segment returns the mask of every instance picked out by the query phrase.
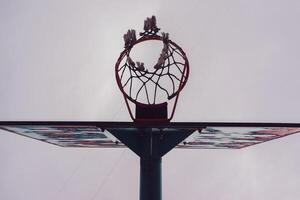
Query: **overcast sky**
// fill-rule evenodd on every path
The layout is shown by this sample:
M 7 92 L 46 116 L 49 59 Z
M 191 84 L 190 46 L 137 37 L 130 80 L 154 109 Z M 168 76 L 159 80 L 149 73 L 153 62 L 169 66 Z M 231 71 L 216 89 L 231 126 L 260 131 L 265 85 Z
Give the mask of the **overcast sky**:
M 0 120 L 70 120 L 131 121 L 114 78 L 114 65 L 123 47 L 123 34 L 130 28 L 142 30 L 144 18 L 153 15 L 157 15 L 158 25 L 164 31 L 170 33 L 170 38 L 183 47 L 189 59 L 191 71 L 190 78 L 180 97 L 178 107 L 173 121 L 296 122 L 300 123 L 300 94 L 298 90 L 300 83 L 300 40 L 299 35 L 300 1 L 257 0 L 249 1 L 236 0 L 226 1 L 217 0 L 197 1 L 96 1 L 8 0 L 0 0 Z M 139 179 L 139 158 L 127 149 L 86 149 L 62 148 L 6 132 L 0 130 L 0 199 L 6 200 L 97 199 L 111 200 L 124 199 L 138 199 Z M 175 200 L 187 199 L 192 200 L 206 199 L 211 200 L 298 200 L 300 195 L 300 156 L 300 133 L 284 138 L 239 150 L 174 150 L 165 156 L 163 162 L 163 198 Z

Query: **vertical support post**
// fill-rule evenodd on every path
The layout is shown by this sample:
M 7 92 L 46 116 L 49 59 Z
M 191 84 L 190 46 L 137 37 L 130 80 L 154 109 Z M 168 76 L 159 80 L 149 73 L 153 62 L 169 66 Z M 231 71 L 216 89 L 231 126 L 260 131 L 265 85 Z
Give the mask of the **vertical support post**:
M 116 129 L 107 129 L 111 133 L 127 146 L 140 157 L 140 192 L 139 196 L 140 200 L 162 200 L 162 169 L 161 165 L 162 161 L 162 157 L 171 150 L 179 143 L 195 131 L 194 129 L 167 129 L 163 130 L 156 128 L 136 128 L 132 129 L 126 129 L 122 130 Z
M 161 200 L 162 198 L 162 191 L 161 170 L 161 158 L 145 158 L 141 157 L 140 160 L 140 200 Z
M 161 180 L 161 160 L 162 160 L 160 152 L 159 142 L 160 138 L 159 134 L 153 133 L 152 129 L 144 129 L 140 130 L 142 135 L 143 135 L 142 140 L 142 150 L 140 156 L 140 200 L 162 200 L 162 194 L 161 190 L 162 185 Z

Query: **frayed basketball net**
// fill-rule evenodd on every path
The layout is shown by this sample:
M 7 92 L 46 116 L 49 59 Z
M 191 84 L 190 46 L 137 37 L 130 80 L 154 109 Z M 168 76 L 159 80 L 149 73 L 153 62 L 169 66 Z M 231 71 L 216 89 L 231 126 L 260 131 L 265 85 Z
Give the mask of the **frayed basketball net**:
M 168 33 L 162 33 L 162 36 L 157 35 L 160 29 L 156 25 L 156 19 L 154 15 L 150 18 L 147 18 L 144 22 L 144 32 L 140 33 L 141 38 L 137 39 L 135 30 L 130 30 L 124 35 L 125 49 L 122 53 L 116 65 L 116 75 L 118 84 L 124 95 L 133 102 L 137 102 L 147 104 L 156 104 L 159 96 L 160 100 L 162 95 L 166 96 L 165 101 L 170 100 L 178 94 L 184 86 L 187 80 L 189 72 L 188 65 L 188 61 L 182 49 L 175 43 L 170 40 Z M 134 61 L 130 56 L 130 51 L 135 45 L 150 40 L 158 40 L 163 42 L 163 48 L 155 65 L 146 68 L 144 63 L 140 61 Z

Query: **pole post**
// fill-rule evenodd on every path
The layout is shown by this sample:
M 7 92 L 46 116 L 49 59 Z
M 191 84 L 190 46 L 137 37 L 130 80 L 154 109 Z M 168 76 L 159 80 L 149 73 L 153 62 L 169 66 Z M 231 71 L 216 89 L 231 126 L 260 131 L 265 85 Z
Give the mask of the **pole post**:
M 164 130 L 156 128 L 137 128 L 135 129 L 124 129 L 126 130 L 111 129 L 107 130 L 111 133 L 121 141 L 140 157 L 140 189 L 139 200 L 162 200 L 162 157 L 171 150 L 179 143 L 195 131 L 194 129 L 182 130 L 166 129 Z
M 140 200 L 161 200 L 162 198 L 162 190 L 161 169 L 161 158 L 145 158 L 141 157 L 140 160 Z
M 140 156 L 140 200 L 161 200 L 162 198 L 161 185 L 162 187 L 161 178 L 161 162 L 162 158 L 160 153 L 159 142 L 159 135 L 154 133 L 153 133 L 152 129 L 141 129 L 142 138 L 141 143 L 142 141 L 142 150 Z

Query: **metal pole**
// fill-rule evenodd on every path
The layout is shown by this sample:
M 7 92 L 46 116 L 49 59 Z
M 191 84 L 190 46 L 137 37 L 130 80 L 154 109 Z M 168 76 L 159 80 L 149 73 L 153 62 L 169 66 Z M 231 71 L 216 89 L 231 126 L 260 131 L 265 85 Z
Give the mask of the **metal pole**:
M 149 158 L 141 157 L 140 160 L 140 200 L 161 200 L 162 198 L 162 193 L 161 168 L 161 158 Z
M 161 158 L 159 140 L 160 137 L 159 134 L 154 134 L 152 129 L 141 129 L 142 139 L 141 138 L 142 146 L 142 150 L 140 156 L 140 200 L 162 200 L 161 189 Z
M 172 149 L 179 143 L 195 131 L 196 130 L 191 129 L 185 130 L 163 130 L 152 128 L 139 128 L 137 129 L 113 130 L 109 130 L 110 132 L 127 146 L 140 157 L 140 189 L 139 200 L 162 200 L 162 176 L 161 167 L 162 157 Z

